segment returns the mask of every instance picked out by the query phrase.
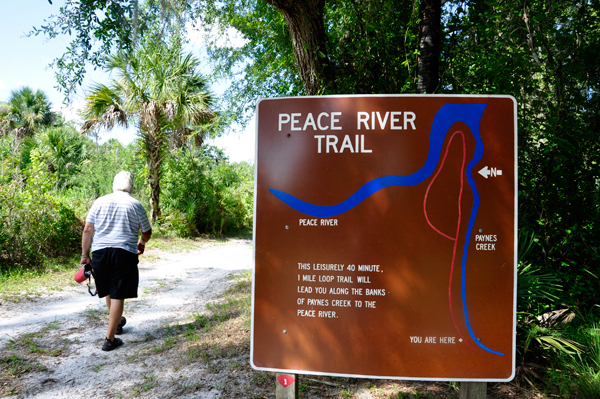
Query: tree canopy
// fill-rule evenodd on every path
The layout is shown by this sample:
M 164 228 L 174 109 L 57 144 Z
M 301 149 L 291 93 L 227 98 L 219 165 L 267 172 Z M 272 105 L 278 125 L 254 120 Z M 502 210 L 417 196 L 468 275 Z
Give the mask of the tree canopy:
M 69 100 L 81 85 L 87 69 L 91 67 L 95 69 L 103 67 L 105 56 L 114 52 L 127 51 L 138 44 L 142 37 L 153 35 L 159 38 L 167 36 L 168 32 L 180 30 L 185 24 L 187 12 L 190 6 L 187 1 L 153 0 L 138 2 L 138 0 L 66 0 L 57 13 L 48 17 L 41 26 L 32 28 L 28 35 L 44 35 L 50 38 L 68 35 L 71 41 L 64 54 L 53 60 L 51 64 L 55 69 L 55 77 L 59 88 Z
M 253 108 L 258 98 L 271 96 L 352 93 L 356 94 L 377 93 L 413 93 L 417 91 L 417 73 L 419 10 L 418 3 L 406 0 L 396 1 L 362 2 L 344 0 L 323 2 L 304 1 L 298 2 L 284 2 L 237 0 L 218 1 L 202 0 L 198 2 L 198 18 L 206 26 L 217 26 L 220 33 L 225 34 L 232 28 L 241 33 L 246 41 L 242 47 L 223 45 L 221 40 L 214 40 L 209 43 L 209 53 L 217 63 L 216 72 L 229 76 L 239 73 L 227 94 L 232 109 L 238 116 Z M 302 4 L 306 7 L 319 7 L 318 12 L 309 15 L 313 19 L 321 20 L 325 30 L 307 28 L 304 32 L 296 31 L 295 18 L 304 18 L 303 8 L 286 8 L 287 3 Z

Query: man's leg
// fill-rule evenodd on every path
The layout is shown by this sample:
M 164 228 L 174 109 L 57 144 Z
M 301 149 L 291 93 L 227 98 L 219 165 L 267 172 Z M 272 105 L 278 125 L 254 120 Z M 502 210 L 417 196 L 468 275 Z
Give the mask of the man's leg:
M 106 336 L 110 341 L 114 340 L 117 328 L 121 321 L 121 317 L 123 313 L 124 305 L 124 299 L 110 299 L 107 295 L 107 305 L 109 309 L 109 322 Z

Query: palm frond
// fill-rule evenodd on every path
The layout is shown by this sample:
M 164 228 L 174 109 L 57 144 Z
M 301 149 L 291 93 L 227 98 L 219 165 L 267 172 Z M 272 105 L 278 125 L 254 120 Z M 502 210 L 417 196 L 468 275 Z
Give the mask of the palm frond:
M 582 353 L 585 347 L 575 341 L 565 338 L 548 335 L 546 336 L 538 336 L 534 339 L 543 346 L 571 355 Z
M 108 129 L 112 128 L 116 125 L 128 126 L 128 113 L 121 104 L 121 98 L 118 91 L 113 87 L 109 87 L 102 84 L 95 84 L 88 93 L 85 99 L 86 104 L 83 113 L 85 120 L 81 130 L 85 132 L 97 127 L 102 126 Z

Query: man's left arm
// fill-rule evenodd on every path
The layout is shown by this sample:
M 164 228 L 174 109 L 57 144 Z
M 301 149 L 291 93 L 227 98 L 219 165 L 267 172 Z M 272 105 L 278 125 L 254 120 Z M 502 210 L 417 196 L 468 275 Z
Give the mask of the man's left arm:
M 140 238 L 139 238 L 137 246 L 138 250 L 138 255 L 143 254 L 145 249 L 145 244 L 150 240 L 152 233 L 151 225 L 147 216 L 145 210 L 142 205 L 138 201 L 136 208 L 138 216 L 139 229 L 142 233 Z
M 138 255 L 139 255 L 143 254 L 145 249 L 145 245 L 150 239 L 152 234 L 152 230 L 151 229 L 145 232 L 142 232 L 141 236 L 138 241 L 137 247 L 138 249 Z

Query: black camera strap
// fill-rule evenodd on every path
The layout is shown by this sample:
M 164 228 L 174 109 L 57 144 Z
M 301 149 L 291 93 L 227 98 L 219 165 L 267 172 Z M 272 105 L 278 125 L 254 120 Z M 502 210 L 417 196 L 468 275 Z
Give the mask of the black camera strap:
M 91 296 L 95 296 L 98 294 L 97 287 L 96 288 L 94 293 L 92 293 L 90 283 L 90 282 L 92 278 L 96 279 L 95 278 L 93 270 L 93 266 L 92 268 L 90 264 L 90 268 L 91 274 L 87 282 L 88 290 Z
M 88 287 L 88 292 L 89 292 L 91 296 L 96 296 L 98 292 L 96 288 L 94 293 L 91 292 L 91 288 L 89 283 L 89 281 L 87 285 Z

